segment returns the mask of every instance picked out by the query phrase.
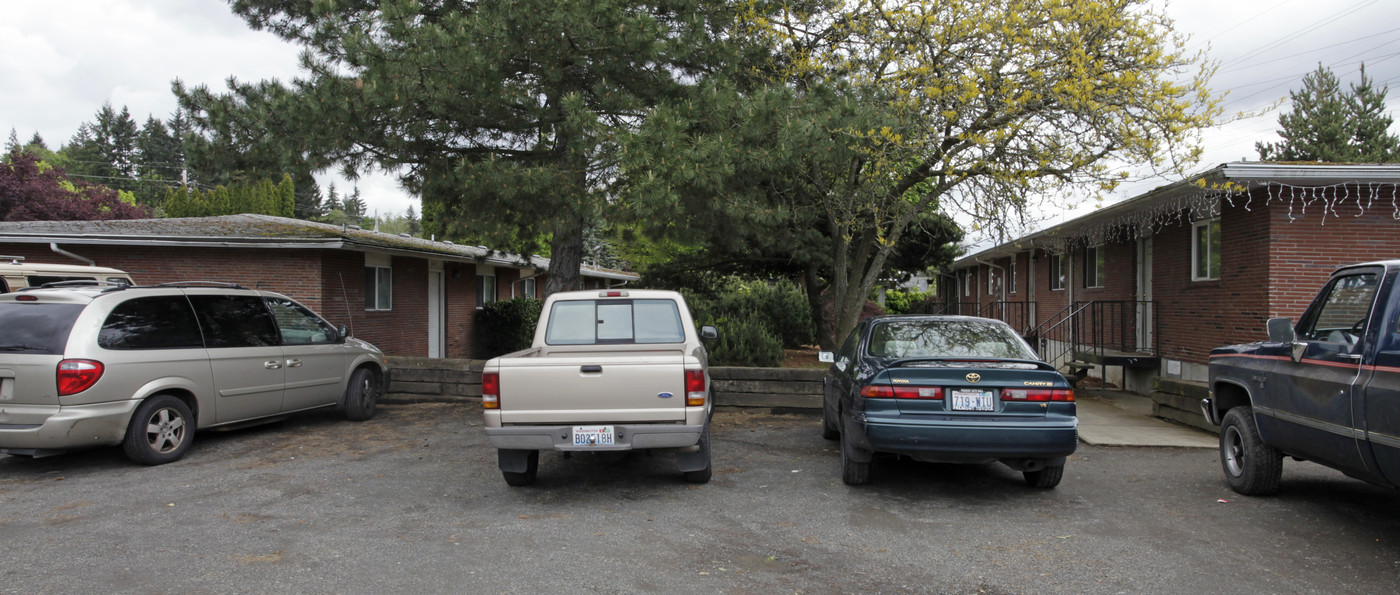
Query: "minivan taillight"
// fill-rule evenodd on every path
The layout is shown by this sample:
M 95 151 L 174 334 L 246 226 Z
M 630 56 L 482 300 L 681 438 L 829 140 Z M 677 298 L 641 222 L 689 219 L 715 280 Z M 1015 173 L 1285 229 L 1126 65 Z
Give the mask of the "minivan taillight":
M 93 386 L 101 377 L 105 369 L 103 363 L 92 360 L 69 359 L 60 362 L 57 367 L 56 382 L 59 396 L 67 396 L 82 392 Z
M 703 370 L 685 370 L 686 406 L 704 406 L 706 398 L 706 384 Z
M 1002 391 L 1001 397 L 1003 401 L 1021 401 L 1036 402 L 1059 401 L 1071 402 L 1075 400 L 1073 389 L 1015 389 L 1007 388 Z
M 500 390 L 499 377 L 499 373 L 483 373 L 482 378 L 482 401 L 484 409 L 499 409 L 499 394 Z

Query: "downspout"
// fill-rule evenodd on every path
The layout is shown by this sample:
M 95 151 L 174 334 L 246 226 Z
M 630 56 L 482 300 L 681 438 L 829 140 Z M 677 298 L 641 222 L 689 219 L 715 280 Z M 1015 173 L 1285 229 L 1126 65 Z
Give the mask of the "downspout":
M 73 259 L 87 263 L 90 266 L 96 266 L 96 262 L 93 260 L 65 250 L 60 248 L 56 242 L 51 242 L 49 246 L 53 252 L 69 257 Z

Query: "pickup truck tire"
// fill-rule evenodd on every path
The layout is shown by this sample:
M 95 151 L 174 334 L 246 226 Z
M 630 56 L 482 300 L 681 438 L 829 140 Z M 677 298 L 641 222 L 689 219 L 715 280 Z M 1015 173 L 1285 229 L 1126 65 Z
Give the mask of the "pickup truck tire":
M 822 430 L 822 438 L 828 440 L 837 440 L 840 436 L 840 432 L 836 424 L 830 419 L 827 407 L 823 403 Z
M 1030 487 L 1047 489 L 1056 487 L 1060 483 L 1063 476 L 1064 465 L 1051 465 L 1035 471 L 1024 471 L 1023 474 L 1025 483 Z
M 364 421 L 372 418 L 375 411 L 380 385 L 373 372 L 366 368 L 360 368 L 354 372 L 346 388 L 344 399 L 344 414 L 347 419 L 354 421 Z
M 532 485 L 536 480 L 538 468 L 539 450 L 533 450 L 527 456 L 527 463 L 526 470 L 522 472 L 516 472 L 502 471 L 503 477 L 506 483 L 511 486 L 518 487 Z
M 843 483 L 850 485 L 867 485 L 870 481 L 870 470 L 871 462 L 859 462 L 850 457 L 850 452 L 857 447 L 850 444 L 847 433 L 842 432 L 840 436 L 840 443 Z
M 1264 443 L 1260 438 L 1251 407 L 1241 406 L 1229 410 L 1222 421 L 1220 437 L 1220 453 L 1222 465 L 1227 481 L 1233 490 L 1243 495 L 1258 496 L 1272 495 L 1278 491 L 1281 477 L 1282 455 L 1278 450 Z
M 700 448 L 700 452 L 704 458 L 704 467 L 701 469 L 682 472 L 683 477 L 686 482 L 698 484 L 703 484 L 709 482 L 712 476 L 712 467 L 710 437 L 709 429 L 707 425 L 703 433 L 699 444 Z

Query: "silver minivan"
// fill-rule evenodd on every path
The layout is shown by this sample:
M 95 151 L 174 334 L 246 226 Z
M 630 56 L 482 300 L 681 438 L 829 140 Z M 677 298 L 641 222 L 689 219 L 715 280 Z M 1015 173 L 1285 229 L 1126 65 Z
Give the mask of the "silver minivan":
M 348 329 L 335 327 L 309 309 L 283 295 L 229 284 L 198 282 L 132 287 L 116 284 L 76 282 L 70 286 L 31 288 L 0 295 L 0 453 L 39 457 L 88 446 L 121 445 L 129 459 L 142 464 L 160 464 L 178 460 L 190 446 L 195 430 L 244 423 L 311 409 L 339 406 L 352 421 L 370 419 L 389 376 L 384 355 L 370 343 L 348 337 Z

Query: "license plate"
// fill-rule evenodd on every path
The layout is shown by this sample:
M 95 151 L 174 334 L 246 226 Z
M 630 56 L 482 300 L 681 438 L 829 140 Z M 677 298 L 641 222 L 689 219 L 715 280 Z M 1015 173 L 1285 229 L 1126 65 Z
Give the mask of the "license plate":
M 990 391 L 970 390 L 951 390 L 950 397 L 952 410 L 971 411 L 994 411 L 993 395 Z
M 615 434 L 613 426 L 574 426 L 573 433 L 573 446 L 600 446 L 613 445 L 615 441 Z

